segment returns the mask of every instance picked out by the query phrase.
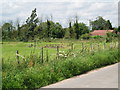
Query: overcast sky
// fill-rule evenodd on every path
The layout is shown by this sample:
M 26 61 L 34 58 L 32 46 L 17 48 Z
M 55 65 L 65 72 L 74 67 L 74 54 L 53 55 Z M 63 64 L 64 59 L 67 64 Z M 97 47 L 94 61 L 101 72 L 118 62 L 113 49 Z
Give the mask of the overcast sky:
M 72 20 L 77 14 L 79 17 L 79 22 L 83 22 L 89 25 L 89 20 L 95 20 L 97 16 L 101 16 L 106 19 L 111 21 L 113 26 L 116 27 L 118 24 L 118 1 L 120 0 L 60 0 L 24 0 L 5 0 L 0 3 L 0 5 L 2 8 L 0 14 L 0 21 L 5 22 L 10 21 L 8 20 L 13 20 L 14 22 L 17 18 L 22 22 L 20 23 L 25 23 L 25 19 L 26 20 L 29 15 L 30 17 L 31 11 L 35 8 L 37 8 L 37 14 L 39 18 L 43 17 L 43 20 L 47 20 L 45 19 L 48 18 L 52 15 L 53 17 L 53 21 L 58 22 L 60 22 L 64 28 L 65 27 L 68 26 L 68 20 L 70 19 Z

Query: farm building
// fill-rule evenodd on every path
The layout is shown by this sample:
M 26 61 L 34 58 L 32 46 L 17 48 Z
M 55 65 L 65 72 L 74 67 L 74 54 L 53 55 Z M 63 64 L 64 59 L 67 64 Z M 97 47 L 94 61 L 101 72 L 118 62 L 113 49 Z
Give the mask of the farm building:
M 106 34 L 106 33 L 110 32 L 114 32 L 114 30 L 94 30 L 94 31 L 90 33 L 90 35 L 95 36 L 105 36 Z

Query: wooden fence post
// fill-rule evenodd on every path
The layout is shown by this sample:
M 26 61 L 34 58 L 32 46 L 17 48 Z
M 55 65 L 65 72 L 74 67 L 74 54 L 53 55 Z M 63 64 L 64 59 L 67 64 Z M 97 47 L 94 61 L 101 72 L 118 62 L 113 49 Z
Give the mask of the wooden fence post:
M 41 62 L 44 63 L 44 55 L 43 52 L 44 54 L 43 48 L 42 46 L 41 51 Z
M 82 42 L 82 51 L 84 51 L 84 44 Z
M 34 40 L 34 45 L 33 46 L 34 48 L 33 53 L 35 53 L 36 44 L 36 40 Z
M 112 41 L 110 44 L 110 50 L 112 47 Z
M 57 56 L 57 60 L 59 57 L 59 46 L 57 46 L 57 54 L 56 52 Z
M 71 50 L 73 50 L 74 49 L 73 42 L 71 45 Z
M 104 50 L 106 48 L 106 44 L 104 42 L 103 47 Z
M 49 59 L 48 54 L 48 50 L 46 50 L 46 60 L 48 63 Z
M 90 50 L 92 53 L 93 49 L 93 44 L 91 42 L 90 46 Z
M 19 58 L 19 51 L 17 49 L 16 54 L 16 58 L 18 65 L 20 63 Z
M 98 42 L 98 52 L 100 50 L 100 46 Z
M 115 45 L 116 49 L 118 47 L 117 43 L 116 41 Z
M 36 46 L 36 40 L 34 40 L 34 49 Z

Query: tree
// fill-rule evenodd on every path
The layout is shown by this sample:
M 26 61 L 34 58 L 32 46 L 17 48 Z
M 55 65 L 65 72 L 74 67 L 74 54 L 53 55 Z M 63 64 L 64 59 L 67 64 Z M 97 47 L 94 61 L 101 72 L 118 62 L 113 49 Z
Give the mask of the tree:
M 16 28 L 11 24 L 13 23 L 4 23 L 2 26 L 2 39 L 11 39 L 12 35 L 12 31 Z
M 34 39 L 34 34 L 35 36 L 34 30 L 37 25 L 37 24 L 39 21 L 37 17 L 36 11 L 36 7 L 32 12 L 30 16 L 30 17 L 27 18 L 26 23 L 28 26 L 29 27 L 27 32 L 25 33 L 27 34 L 26 37 L 28 39 L 30 39 L 30 37 L 33 41 Z
M 92 30 L 105 30 L 112 29 L 112 26 L 109 20 L 105 21 L 107 20 L 103 19 L 104 18 L 100 16 L 98 17 L 97 18 L 95 21 L 92 21 L 90 22 L 92 26 Z
M 71 24 L 71 21 L 69 21 L 69 30 L 70 38 L 75 38 L 75 32 Z
M 17 18 L 16 23 L 16 28 L 18 31 L 18 38 L 20 35 L 20 19 Z
M 88 25 L 87 27 L 86 24 L 82 23 L 77 24 L 79 25 L 79 31 L 80 29 L 79 33 L 80 31 L 80 36 L 83 34 L 89 33 L 90 29 L 89 31 Z
M 80 32 L 79 29 L 78 20 L 78 16 L 74 17 L 76 18 L 74 25 L 74 27 L 76 35 L 76 39 L 79 39 Z
M 46 31 L 48 39 L 51 35 L 50 36 L 51 33 L 50 28 L 51 24 L 49 20 L 47 18 L 47 31 Z
M 61 25 L 57 22 L 58 23 L 54 23 L 51 27 L 51 36 L 54 38 L 63 38 L 65 34 L 65 32 Z
M 118 32 L 120 32 L 120 26 L 118 26 Z
M 105 29 L 108 30 L 110 29 L 111 31 L 113 29 L 111 24 L 110 20 L 107 20 L 106 22 Z

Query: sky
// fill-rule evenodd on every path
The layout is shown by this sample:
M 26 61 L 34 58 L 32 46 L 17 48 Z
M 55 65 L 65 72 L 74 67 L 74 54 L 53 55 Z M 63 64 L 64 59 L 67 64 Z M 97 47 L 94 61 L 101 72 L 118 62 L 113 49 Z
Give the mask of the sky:
M 69 20 L 74 21 L 75 16 L 77 15 L 79 19 L 79 22 L 82 22 L 86 24 L 87 25 L 89 25 L 89 20 L 95 20 L 98 16 L 102 16 L 104 19 L 109 20 L 110 20 L 114 28 L 118 26 L 118 1 L 120 0 L 5 0 L 1 2 L 0 1 L 0 6 L 2 6 L 2 8 L 0 8 L 0 24 L 7 22 L 11 20 L 14 22 L 18 19 L 22 23 L 20 24 L 25 23 L 26 20 L 28 16 L 30 16 L 31 13 L 34 8 L 38 9 L 37 10 L 37 14 L 40 19 L 41 17 L 44 22 L 48 17 L 49 20 L 52 15 L 52 20 L 55 22 L 59 22 L 63 27 L 67 27 L 68 25 Z

